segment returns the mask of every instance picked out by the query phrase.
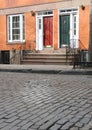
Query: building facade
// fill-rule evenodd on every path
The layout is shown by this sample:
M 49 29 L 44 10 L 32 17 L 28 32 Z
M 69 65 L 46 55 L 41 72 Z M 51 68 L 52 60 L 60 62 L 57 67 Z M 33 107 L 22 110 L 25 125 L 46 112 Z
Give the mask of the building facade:
M 84 50 L 88 50 L 89 48 L 90 34 L 90 0 L 25 0 L 0 0 L 0 44 L 1 60 L 2 62 L 2 57 L 6 56 L 6 61 L 8 56 L 11 59 L 16 49 L 16 52 L 18 52 L 22 49 L 23 50 L 42 50 L 45 48 L 53 48 L 53 50 L 56 50 L 60 48 L 65 48 L 63 47 L 69 46 L 72 48 L 78 48 Z

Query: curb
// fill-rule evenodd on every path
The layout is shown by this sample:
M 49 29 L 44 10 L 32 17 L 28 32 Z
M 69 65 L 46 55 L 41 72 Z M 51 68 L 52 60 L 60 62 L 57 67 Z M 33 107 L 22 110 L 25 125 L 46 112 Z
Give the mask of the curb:
M 62 75 L 60 74 L 65 75 L 92 75 L 92 71 L 80 70 L 40 70 L 26 69 L 0 69 L 0 72 L 9 72 L 22 73 L 32 73 L 45 74 L 57 74 Z

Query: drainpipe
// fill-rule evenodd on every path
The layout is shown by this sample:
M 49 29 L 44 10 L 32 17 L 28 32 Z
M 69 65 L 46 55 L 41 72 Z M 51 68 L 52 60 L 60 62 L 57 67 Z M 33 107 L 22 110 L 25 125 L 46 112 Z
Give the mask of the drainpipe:
M 90 34 L 89 47 L 88 53 L 89 61 L 92 62 L 92 0 L 91 0 L 90 5 Z

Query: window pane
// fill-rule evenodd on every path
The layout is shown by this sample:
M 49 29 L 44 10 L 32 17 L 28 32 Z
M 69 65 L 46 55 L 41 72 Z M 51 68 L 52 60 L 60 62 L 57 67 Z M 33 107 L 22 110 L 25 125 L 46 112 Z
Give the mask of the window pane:
M 20 35 L 16 35 L 18 34 L 12 36 L 13 41 L 14 40 L 20 40 Z
M 19 22 L 15 22 L 11 24 L 13 25 L 12 26 L 13 28 L 20 27 Z
M 12 32 L 13 36 L 14 34 L 18 34 L 19 36 L 20 32 L 20 29 L 13 29 Z

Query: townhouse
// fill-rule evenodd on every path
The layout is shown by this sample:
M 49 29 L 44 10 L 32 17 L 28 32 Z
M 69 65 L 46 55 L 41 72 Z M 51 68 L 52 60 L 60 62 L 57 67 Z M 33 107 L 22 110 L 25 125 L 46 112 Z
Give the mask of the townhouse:
M 91 8 L 90 4 L 90 0 L 0 0 L 0 62 L 3 63 L 10 63 L 10 58 L 11 60 L 14 55 L 14 53 L 20 54 L 21 49 L 22 50 L 33 50 L 40 51 L 46 49 L 50 49 L 57 50 L 61 48 L 66 48 L 64 47 L 69 46 L 72 48 L 77 48 L 83 50 L 87 50 L 89 49 L 90 37 L 90 8 Z M 16 56 L 18 56 L 17 61 L 18 59 L 17 63 L 19 63 L 19 55 Z

